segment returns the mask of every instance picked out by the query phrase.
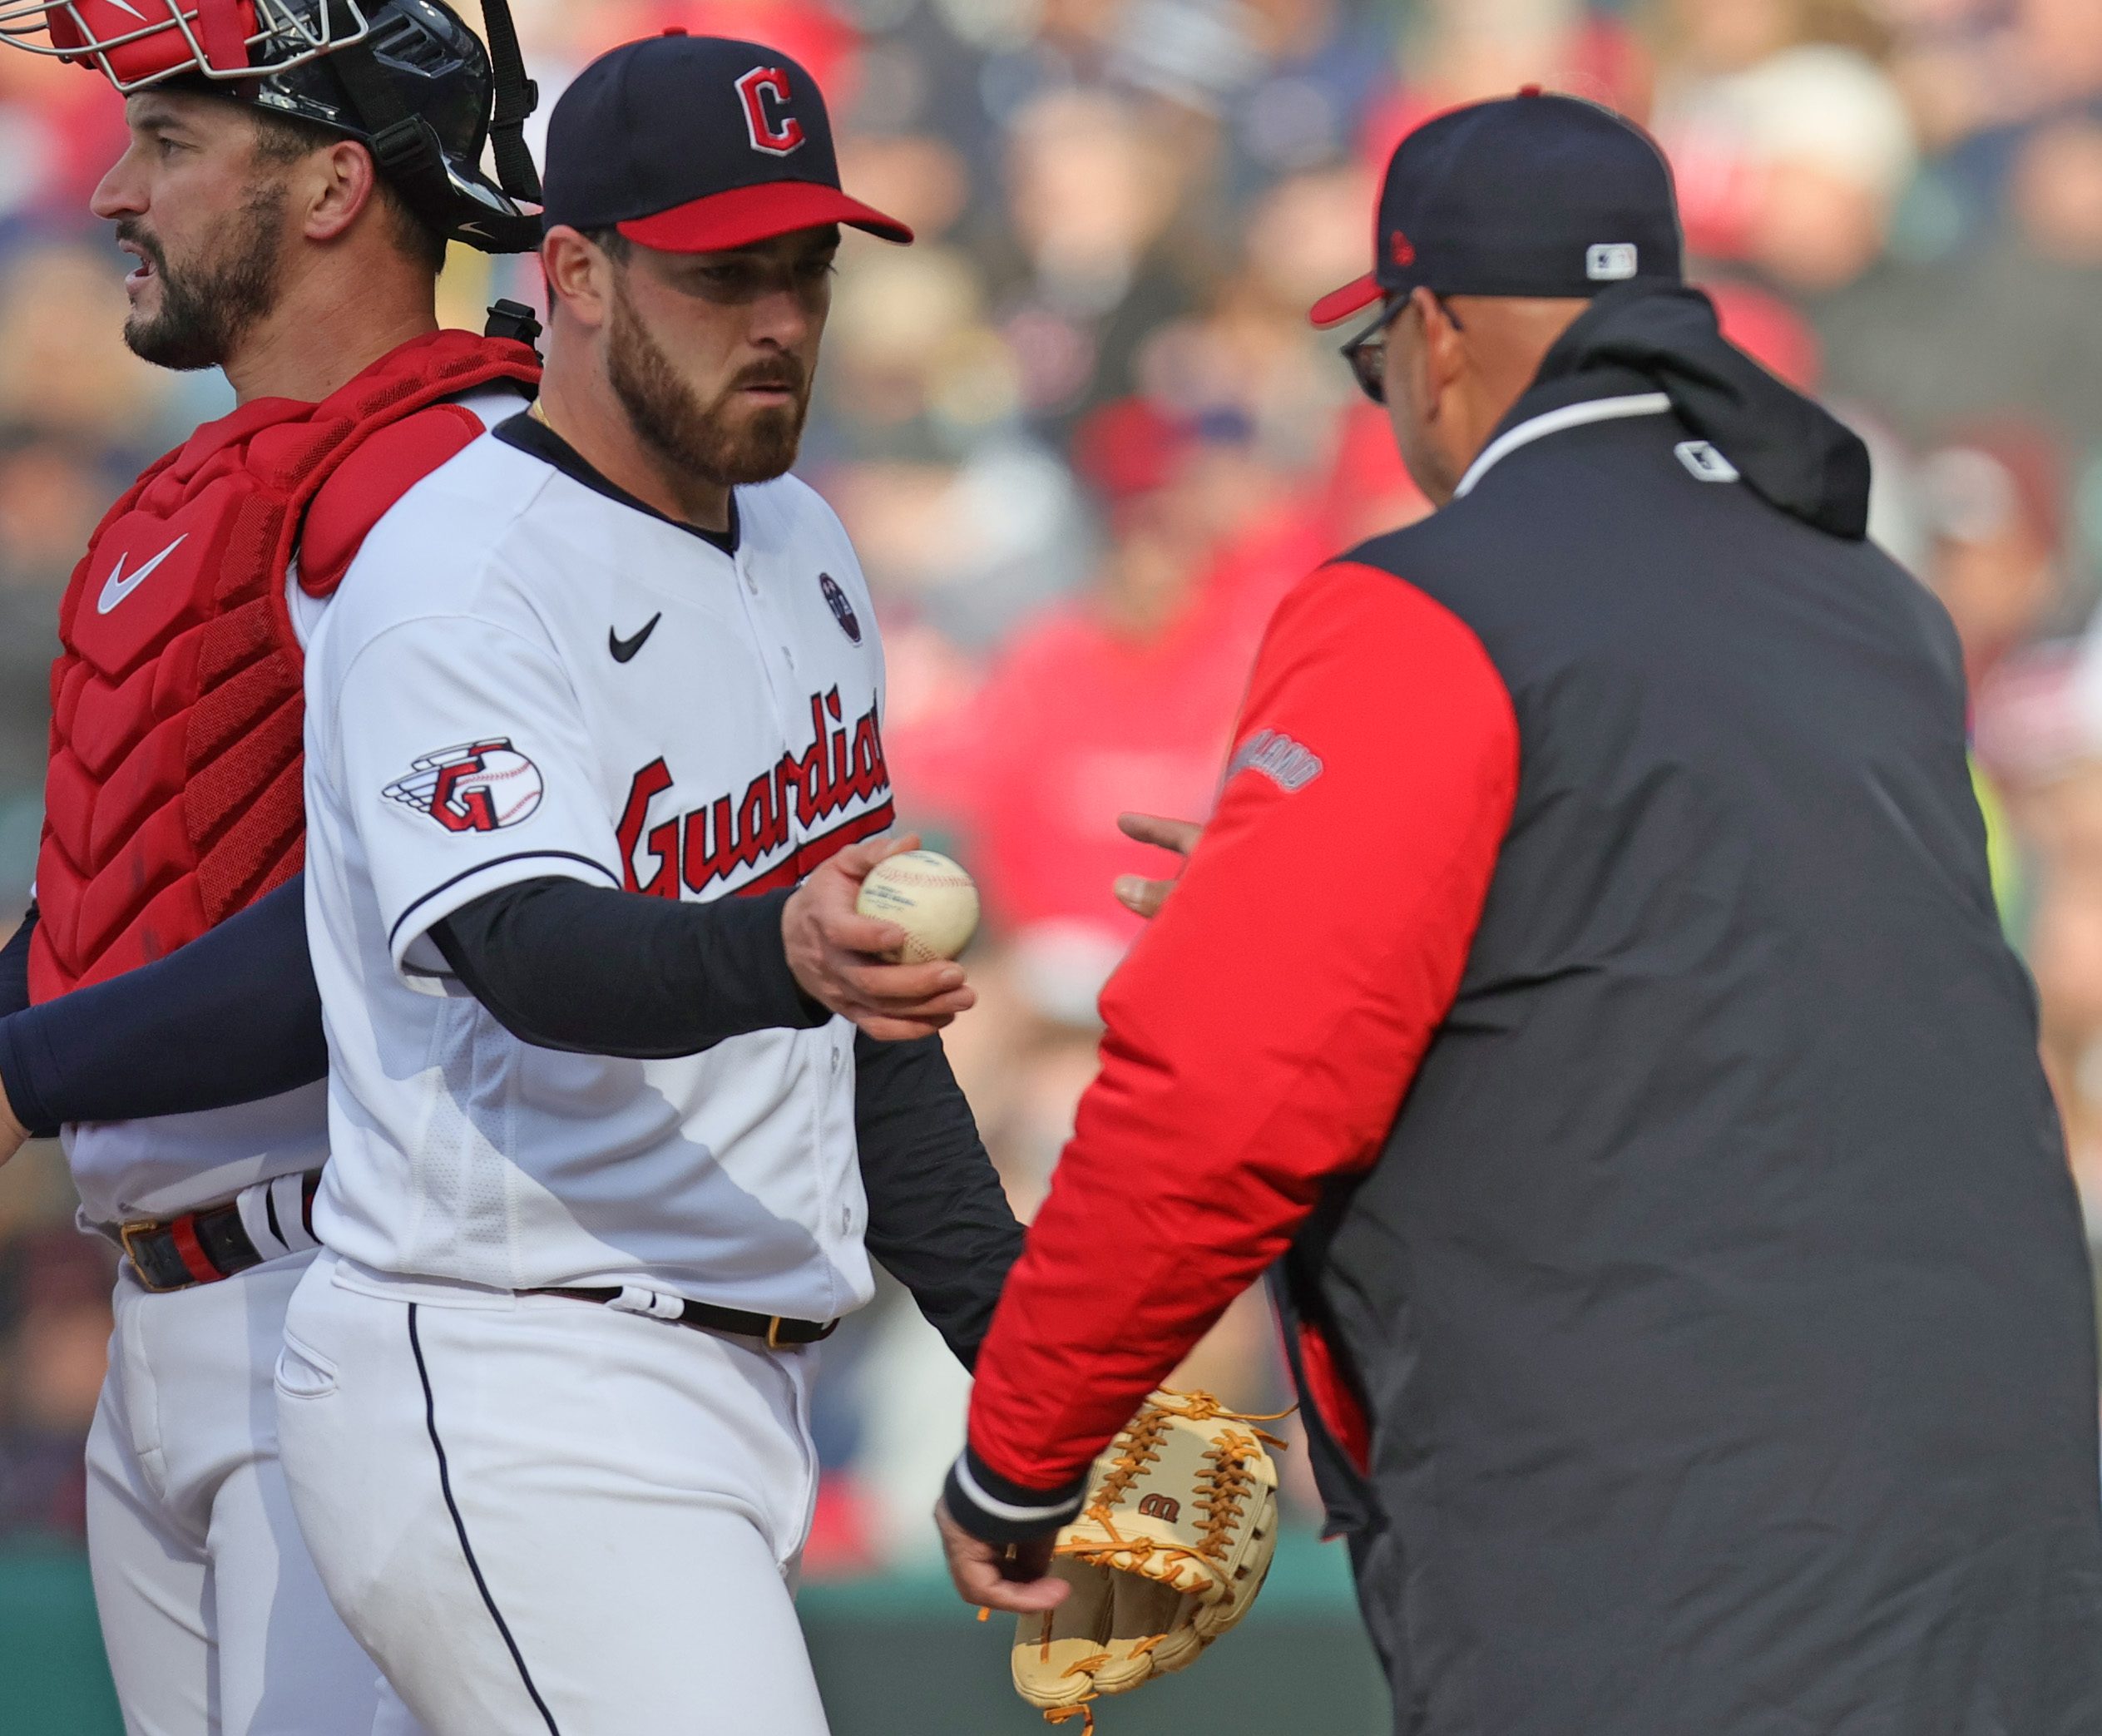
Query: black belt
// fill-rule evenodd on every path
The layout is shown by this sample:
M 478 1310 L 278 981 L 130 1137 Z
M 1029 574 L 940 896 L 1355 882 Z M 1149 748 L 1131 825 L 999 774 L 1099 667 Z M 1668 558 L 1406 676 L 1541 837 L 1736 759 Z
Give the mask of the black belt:
M 678 1316 L 651 1313 L 648 1316 L 694 1328 L 762 1338 L 769 1348 L 799 1346 L 822 1341 L 835 1332 L 839 1321 L 820 1323 L 779 1316 L 767 1316 L 681 1298 L 683 1305 Z M 624 1290 L 618 1286 L 532 1288 L 518 1293 L 529 1295 L 548 1295 L 602 1304 L 611 1303 L 621 1297 Z
M 266 1257 L 255 1245 L 242 1221 L 238 1202 L 188 1212 L 167 1221 L 133 1221 L 116 1227 L 112 1236 L 128 1257 L 142 1286 L 151 1293 L 166 1293 L 220 1281 L 265 1263 Z M 322 1174 L 318 1169 L 301 1177 L 301 1214 L 306 1241 L 312 1239 L 311 1209 Z M 265 1195 L 265 1207 L 276 1229 L 276 1208 Z M 283 1240 L 294 1240 L 279 1229 Z

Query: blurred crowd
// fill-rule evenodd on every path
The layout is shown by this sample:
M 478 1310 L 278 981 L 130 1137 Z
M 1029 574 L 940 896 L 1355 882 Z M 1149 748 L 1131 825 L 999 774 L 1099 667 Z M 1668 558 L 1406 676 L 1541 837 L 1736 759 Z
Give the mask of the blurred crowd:
M 1254 643 L 1281 592 L 1321 558 L 1429 511 L 1307 306 L 1366 267 L 1378 169 L 1401 135 L 1442 108 L 1536 84 L 1605 102 L 1651 128 L 1675 167 L 1692 265 L 1738 343 L 1857 426 L 1876 456 L 1872 533 L 1950 607 L 1972 676 L 1978 783 L 2006 925 L 2035 971 L 2077 1178 L 2102 1236 L 2102 652 L 2084 637 L 2102 562 L 2102 6 L 2095 0 L 512 0 L 543 109 L 596 52 L 668 25 L 768 42 L 816 72 L 832 100 L 848 188 L 917 229 L 910 250 L 848 236 L 801 470 L 846 520 L 877 597 L 890 660 L 888 752 L 904 820 L 979 877 L 988 926 L 968 959 L 982 1004 L 952 1031 L 952 1055 L 1018 1210 L 1040 1199 L 1095 1062 L 1094 997 L 1137 927 L 1108 893 L 1118 873 L 1164 871 L 1168 858 L 1117 833 L 1120 811 L 1206 815 Z M 0 55 L 0 902 L 26 897 L 39 821 L 44 695 L 56 601 L 91 524 L 138 465 L 231 403 L 218 375 L 168 375 L 122 349 L 120 261 L 85 201 L 122 139 L 118 104 L 96 77 L 22 55 Z M 844 1574 L 911 1563 L 929 1544 L 925 1515 L 960 1425 L 967 1382 L 901 1295 L 889 1291 L 830 1345 L 818 1430 L 828 1467 L 810 1567 Z M 77 1494 L 61 1473 L 99 1372 L 95 1295 L 108 1262 L 66 1227 L 62 1172 L 43 1154 L 0 1191 L 0 1526 L 70 1525 Z M 1279 1409 L 1284 1386 L 1265 1311 L 1252 1299 L 1234 1309 L 1182 1377 L 1248 1407 Z M 448 324 L 475 324 L 492 295 L 541 299 L 533 267 L 456 251 L 441 289 Z

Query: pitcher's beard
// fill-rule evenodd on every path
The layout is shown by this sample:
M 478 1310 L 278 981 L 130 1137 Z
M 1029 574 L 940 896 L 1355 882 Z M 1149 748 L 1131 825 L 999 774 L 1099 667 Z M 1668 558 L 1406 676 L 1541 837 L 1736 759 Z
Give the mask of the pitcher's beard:
M 253 185 L 210 254 L 172 269 L 161 242 L 131 218 L 118 222 L 116 238 L 135 243 L 150 258 L 159 287 L 160 309 L 149 318 L 135 309 L 124 327 L 123 339 L 134 354 L 151 364 L 182 372 L 222 365 L 244 334 L 272 310 L 282 275 L 281 235 L 288 191 L 281 181 Z
M 640 438 L 666 464 L 715 485 L 727 487 L 767 482 L 786 473 L 795 460 L 808 409 L 809 381 L 799 359 L 788 354 L 748 365 L 712 403 L 702 404 L 642 324 L 616 279 L 608 337 L 608 379 Z M 740 390 L 755 385 L 777 385 L 794 393 L 793 403 L 731 419 L 727 404 Z

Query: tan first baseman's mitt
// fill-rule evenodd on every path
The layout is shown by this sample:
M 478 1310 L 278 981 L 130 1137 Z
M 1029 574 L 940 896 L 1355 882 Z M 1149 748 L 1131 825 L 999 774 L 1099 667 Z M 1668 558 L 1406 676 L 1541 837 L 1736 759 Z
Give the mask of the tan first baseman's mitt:
M 1156 1391 L 1094 1463 L 1085 1508 L 1056 1537 L 1052 1571 L 1074 1588 L 1056 1611 L 1020 1615 L 1011 1664 L 1016 1691 L 1055 1724 L 1078 1715 L 1093 1727 L 1085 1701 L 1135 1689 L 1153 1676 L 1181 1669 L 1246 1614 L 1264 1580 L 1274 1553 L 1277 1524 L 1277 1468 L 1265 1447 L 1285 1444 L 1254 1425 L 1275 1417 L 1249 1417 L 1226 1410 L 1208 1393 Z

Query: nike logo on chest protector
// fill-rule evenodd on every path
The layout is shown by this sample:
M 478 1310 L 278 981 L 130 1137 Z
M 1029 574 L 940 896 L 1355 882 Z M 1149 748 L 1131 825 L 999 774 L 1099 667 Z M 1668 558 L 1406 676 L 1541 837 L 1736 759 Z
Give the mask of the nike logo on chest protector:
M 101 591 L 96 606 L 97 614 L 108 615 L 175 552 L 187 537 L 186 532 L 132 573 L 127 579 L 123 573 L 126 556 L 121 554 Z
M 660 611 L 634 635 L 627 639 L 620 638 L 611 626 L 608 631 L 608 648 L 616 662 L 625 664 L 634 657 L 650 636 L 661 617 Z

